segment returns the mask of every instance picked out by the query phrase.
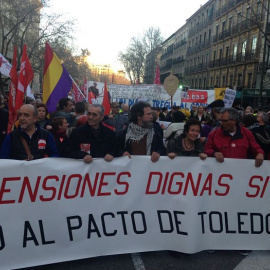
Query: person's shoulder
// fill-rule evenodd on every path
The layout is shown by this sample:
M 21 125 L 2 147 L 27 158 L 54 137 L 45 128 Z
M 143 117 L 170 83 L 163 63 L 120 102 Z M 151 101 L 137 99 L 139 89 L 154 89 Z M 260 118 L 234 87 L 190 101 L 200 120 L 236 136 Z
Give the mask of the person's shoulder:
M 115 132 L 110 128 L 103 124 L 101 124 L 101 128 L 102 132 L 108 133 L 109 134 L 115 134 Z

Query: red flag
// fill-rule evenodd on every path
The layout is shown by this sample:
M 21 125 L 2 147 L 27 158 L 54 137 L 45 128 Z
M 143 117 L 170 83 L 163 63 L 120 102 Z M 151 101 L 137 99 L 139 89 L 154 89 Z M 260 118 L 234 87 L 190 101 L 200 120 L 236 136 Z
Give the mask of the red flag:
M 76 102 L 80 101 L 80 97 L 81 95 L 77 87 L 73 81 L 72 84 L 72 89 L 74 94 L 74 98 L 75 102 Z
M 109 95 L 107 87 L 107 83 L 106 80 L 104 84 L 104 89 L 103 102 L 102 104 L 105 110 L 104 113 L 104 115 L 109 115 L 110 113 L 111 107 L 110 109 L 110 104 Z
M 156 67 L 156 71 L 155 75 L 154 84 L 160 84 L 160 70 L 158 64 Z
M 87 81 L 85 76 L 84 78 L 84 82 L 81 88 L 83 94 L 86 99 L 87 96 Z
M 26 46 L 24 43 L 22 57 L 19 75 L 17 90 L 16 95 L 16 104 L 15 109 L 18 110 L 23 104 L 24 99 L 24 95 L 26 92 L 27 88 L 29 84 L 32 80 L 34 76 L 34 75 L 29 59 L 27 55 Z
M 88 100 L 89 104 L 93 104 L 93 100 L 96 101 L 94 93 L 91 91 L 90 91 L 88 95 Z
M 8 103 L 9 109 L 9 117 L 8 128 L 7 133 L 10 133 L 12 131 L 12 127 L 17 119 L 17 115 L 15 107 L 16 103 L 16 91 L 18 82 L 17 67 L 17 47 L 14 47 L 14 51 L 13 58 L 12 67 L 10 71 L 10 77 L 11 79 L 9 91 L 9 99 Z
M 83 94 L 82 93 L 81 88 L 80 90 L 78 86 L 77 83 L 78 85 L 78 80 L 74 81 L 72 79 L 72 89 L 74 94 L 74 98 L 75 102 L 78 102 L 83 100 L 84 98 Z

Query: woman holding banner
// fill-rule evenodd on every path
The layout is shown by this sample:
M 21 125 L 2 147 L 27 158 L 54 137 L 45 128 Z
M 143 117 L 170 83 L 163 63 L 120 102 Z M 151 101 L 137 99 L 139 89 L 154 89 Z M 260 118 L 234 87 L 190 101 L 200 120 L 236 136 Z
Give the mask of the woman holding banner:
M 177 156 L 199 156 L 202 160 L 206 160 L 207 156 L 204 152 L 203 146 L 200 140 L 199 139 L 199 135 L 201 131 L 201 123 L 199 120 L 195 119 L 190 119 L 185 123 L 184 128 L 184 133 L 178 136 L 174 139 L 170 140 L 167 146 L 167 151 L 169 159 L 173 159 Z

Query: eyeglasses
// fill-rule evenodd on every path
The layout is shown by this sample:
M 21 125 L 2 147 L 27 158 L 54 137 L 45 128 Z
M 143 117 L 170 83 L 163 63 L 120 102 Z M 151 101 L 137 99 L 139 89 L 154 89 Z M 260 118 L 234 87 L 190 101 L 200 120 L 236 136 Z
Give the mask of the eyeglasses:
M 111 107 L 114 108 L 120 108 L 120 106 L 113 106 L 115 107 Z

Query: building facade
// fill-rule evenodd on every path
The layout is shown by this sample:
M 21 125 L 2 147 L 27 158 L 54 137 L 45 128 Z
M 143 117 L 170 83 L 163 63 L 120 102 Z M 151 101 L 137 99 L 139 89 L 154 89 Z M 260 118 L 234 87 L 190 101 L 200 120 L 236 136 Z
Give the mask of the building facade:
M 252 0 L 248 2 L 244 0 L 209 0 L 206 4 L 200 7 L 191 17 L 186 20 L 186 24 L 173 34 L 162 44 L 161 67 L 161 77 L 163 81 L 171 72 L 181 80 L 179 81 L 193 89 L 211 89 L 223 87 L 229 87 L 241 91 L 244 89 L 266 89 L 270 88 L 269 82 L 260 83 L 265 76 L 267 70 L 270 74 L 269 60 L 269 43 L 268 39 L 269 27 L 269 0 Z M 266 103 L 268 96 L 263 94 L 262 98 Z

